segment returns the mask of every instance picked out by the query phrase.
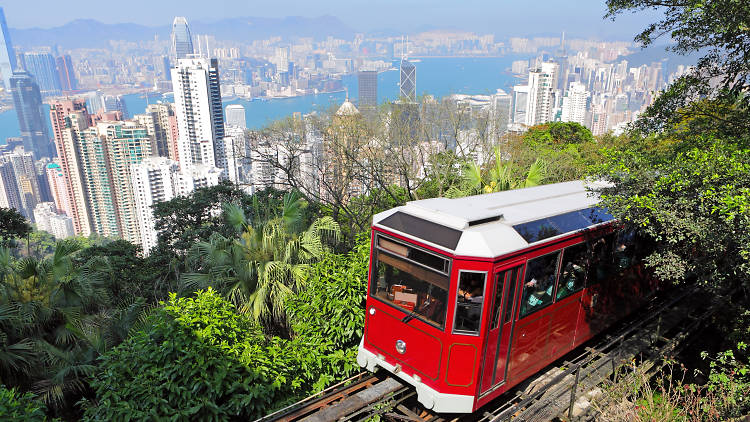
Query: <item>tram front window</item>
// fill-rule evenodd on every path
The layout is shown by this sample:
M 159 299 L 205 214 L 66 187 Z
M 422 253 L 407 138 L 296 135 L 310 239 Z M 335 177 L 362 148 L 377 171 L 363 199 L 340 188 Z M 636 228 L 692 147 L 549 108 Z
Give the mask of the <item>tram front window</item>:
M 408 314 L 444 329 L 447 307 L 447 293 L 449 285 L 449 276 L 433 269 L 435 260 L 442 260 L 446 261 L 444 267 L 447 271 L 449 265 L 448 261 L 436 255 L 424 252 L 380 237 L 373 255 L 373 268 L 371 292 L 373 296 L 402 310 Z M 429 255 L 431 261 L 429 266 L 423 264 L 419 258 L 425 254 Z

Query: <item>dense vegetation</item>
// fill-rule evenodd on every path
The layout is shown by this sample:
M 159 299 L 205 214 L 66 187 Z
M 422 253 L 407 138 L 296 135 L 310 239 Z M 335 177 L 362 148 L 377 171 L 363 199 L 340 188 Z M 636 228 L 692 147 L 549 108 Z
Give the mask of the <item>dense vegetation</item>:
M 670 2 L 608 0 L 609 17 L 627 11 L 662 7 L 666 16 L 637 36 L 647 46 L 660 33 L 670 33 L 677 52 L 706 54 L 694 72 L 675 82 L 625 135 L 594 138 L 587 129 L 574 123 L 551 123 L 531 128 L 524 134 L 497 136 L 487 116 L 472 114 L 449 103 L 422 102 L 421 119 L 402 118 L 409 110 L 382 108 L 374 114 L 345 121 L 331 114 L 315 117 L 329 149 L 341 159 L 327 167 L 313 170 L 325 188 L 312 189 L 291 162 L 271 162 L 284 173 L 283 191 L 268 189 L 251 196 L 227 182 L 154 206 L 160 243 L 147 257 L 129 242 L 95 237 L 57 241 L 33 228 L 13 210 L 0 209 L 0 420 L 42 420 L 49 418 L 101 420 L 174 418 L 242 421 L 260 416 L 359 371 L 354 359 L 363 328 L 369 249 L 367 230 L 372 214 L 414 199 L 469 195 L 592 176 L 612 183 L 601 192 L 609 211 L 654 244 L 646 263 L 663 279 L 678 283 L 698 282 L 717 295 L 734 292 L 696 346 L 706 353 L 674 357 L 690 367 L 671 365 L 669 373 L 631 377 L 635 383 L 606 393 L 638 405 L 626 412 L 607 415 L 611 420 L 724 420 L 749 414 L 750 370 L 748 366 L 750 249 L 750 110 L 747 98 L 750 5 L 730 0 Z M 256 136 L 281 138 L 292 157 L 307 127 L 292 119 L 276 123 Z

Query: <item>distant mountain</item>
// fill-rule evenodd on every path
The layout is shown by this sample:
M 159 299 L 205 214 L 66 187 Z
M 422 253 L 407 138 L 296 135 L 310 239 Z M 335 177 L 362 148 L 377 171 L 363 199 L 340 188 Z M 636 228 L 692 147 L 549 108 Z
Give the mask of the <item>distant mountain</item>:
M 192 34 L 214 35 L 218 40 L 239 41 L 249 41 L 278 36 L 284 38 L 311 37 L 318 40 L 331 36 L 342 38 L 352 38 L 355 31 L 334 16 L 321 16 L 313 18 L 300 17 L 268 18 L 249 17 L 224 19 L 212 22 L 189 21 Z M 121 40 L 133 42 L 151 40 L 157 35 L 162 39 L 166 39 L 170 36 L 171 22 L 163 26 L 153 27 L 127 23 L 121 24 L 107 24 L 88 19 L 79 19 L 58 27 L 46 28 L 10 29 L 11 38 L 14 45 L 27 48 L 37 46 L 50 46 L 56 44 L 63 48 L 107 48 L 109 40 Z

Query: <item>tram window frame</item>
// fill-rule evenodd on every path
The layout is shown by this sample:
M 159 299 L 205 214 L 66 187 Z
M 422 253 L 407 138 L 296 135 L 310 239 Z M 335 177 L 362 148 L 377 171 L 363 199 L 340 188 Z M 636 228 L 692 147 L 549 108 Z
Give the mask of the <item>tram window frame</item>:
M 588 263 L 589 253 L 588 245 L 584 242 L 565 247 L 562 251 L 562 257 L 559 265 L 556 285 L 555 290 L 555 302 L 562 300 L 584 289 L 586 285 L 586 281 L 588 272 Z M 580 249 L 576 258 L 580 260 L 579 264 L 573 263 L 573 265 L 578 265 L 582 279 L 579 285 L 571 290 L 567 290 L 564 295 L 560 296 L 560 290 L 562 286 L 566 264 L 566 260 L 568 257 L 567 253 L 574 249 Z M 575 271 L 574 267 L 571 271 Z
M 555 288 L 559 274 L 560 260 L 563 251 L 559 249 L 532 258 L 527 260 L 523 281 L 521 293 L 521 300 L 519 303 L 519 320 L 529 316 L 540 310 L 552 305 L 555 301 Z M 527 289 L 535 287 L 537 283 L 530 284 L 531 269 L 534 261 L 551 256 L 556 255 L 554 262 L 555 267 L 552 273 L 553 278 L 550 285 L 551 291 L 548 287 L 541 296 L 549 296 L 549 300 L 540 302 L 534 305 L 528 305 L 529 297 L 533 294 L 538 301 L 537 293 L 531 292 L 527 293 Z
M 456 288 L 456 293 L 454 302 L 456 305 L 454 308 L 454 316 L 452 328 L 452 334 L 475 336 L 479 336 L 481 332 L 483 317 L 482 319 L 484 309 L 488 275 L 489 271 L 463 270 L 459 270 Z M 479 312 L 477 316 L 478 321 L 476 330 L 474 331 L 459 329 L 456 328 L 458 319 L 459 309 L 459 300 L 463 274 L 479 274 L 483 275 L 482 286 L 482 300 L 479 304 Z
M 493 301 L 490 316 L 491 320 L 490 329 L 493 330 L 499 327 L 502 320 L 502 307 L 505 296 L 506 284 L 508 284 L 508 280 L 512 277 L 512 269 L 504 270 L 496 273 L 495 278 L 495 282 L 494 297 L 491 295 Z M 501 281 L 500 279 L 501 274 L 505 276 Z
M 415 313 L 413 317 L 441 331 L 446 331 L 449 303 L 449 294 L 451 281 L 450 273 L 454 259 L 424 249 L 416 245 L 407 243 L 386 235 L 379 233 L 375 235 L 374 247 L 371 254 L 369 279 L 371 280 L 368 289 L 369 296 L 401 312 L 411 315 L 411 310 L 391 300 L 386 291 L 386 298 L 378 295 L 379 291 L 378 268 L 378 264 L 382 261 L 379 254 L 384 254 L 392 259 L 404 261 L 408 265 L 416 266 L 422 272 L 433 273 L 434 276 L 445 278 L 445 286 L 417 277 L 413 274 L 406 272 L 412 277 L 419 281 L 433 285 L 445 291 L 445 297 L 442 311 L 440 315 L 442 321 L 435 320 L 420 313 Z M 415 249 L 424 254 L 429 254 L 445 260 L 444 271 L 438 269 L 410 259 L 408 249 Z M 383 248 L 380 243 L 381 239 L 391 244 L 392 248 Z M 393 265 L 386 262 L 382 262 L 387 265 Z

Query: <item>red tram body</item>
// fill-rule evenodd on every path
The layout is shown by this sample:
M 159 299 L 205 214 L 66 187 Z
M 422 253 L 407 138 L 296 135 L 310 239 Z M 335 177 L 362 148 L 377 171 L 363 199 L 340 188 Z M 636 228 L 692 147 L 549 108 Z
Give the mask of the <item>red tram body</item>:
M 457 199 L 440 198 L 416 201 L 374 216 L 365 330 L 359 349 L 358 363 L 372 372 L 378 365 L 415 387 L 420 403 L 437 412 L 468 413 L 480 407 L 587 340 L 635 308 L 653 285 L 641 272 L 632 235 L 618 231 L 611 216 L 596 206 L 598 201 L 583 182 L 569 182 Z

